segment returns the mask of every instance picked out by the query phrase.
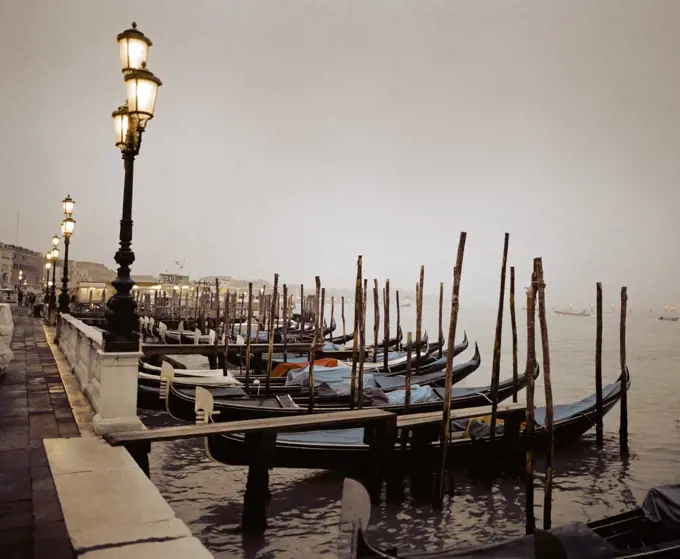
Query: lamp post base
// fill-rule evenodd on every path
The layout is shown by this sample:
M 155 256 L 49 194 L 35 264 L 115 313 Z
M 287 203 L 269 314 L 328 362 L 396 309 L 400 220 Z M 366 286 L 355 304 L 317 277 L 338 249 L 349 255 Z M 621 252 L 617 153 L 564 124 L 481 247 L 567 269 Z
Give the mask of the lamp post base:
M 140 349 L 140 344 L 139 337 L 134 333 L 129 337 L 125 337 L 119 336 L 110 331 L 105 331 L 103 334 L 103 351 L 109 353 L 119 353 L 138 352 Z
M 69 295 L 62 291 L 58 298 L 58 308 L 59 312 L 65 314 L 70 313 L 70 302 Z

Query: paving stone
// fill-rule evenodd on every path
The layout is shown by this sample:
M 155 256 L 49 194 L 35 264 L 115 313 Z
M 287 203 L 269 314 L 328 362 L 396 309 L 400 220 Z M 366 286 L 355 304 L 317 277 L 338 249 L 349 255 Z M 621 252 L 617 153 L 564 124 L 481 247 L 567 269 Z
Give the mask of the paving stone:
M 16 529 L 19 528 L 32 527 L 33 523 L 32 507 L 32 503 L 30 499 L 14 501 L 4 503 L 0 503 L 0 530 Z
M 51 503 L 45 503 L 38 506 L 33 510 L 33 517 L 35 525 L 47 523 L 63 521 L 63 516 L 61 507 L 58 501 Z
M 15 358 L 9 367 L 4 383 L 0 387 L 0 559 L 7 559 L 73 559 L 74 555 L 64 522 L 61 508 L 42 440 L 64 436 L 77 436 L 77 429 L 55 360 L 49 347 L 40 320 L 27 316 L 25 309 L 13 309 L 15 329 L 11 345 Z
M 15 470 L 9 474 L 5 473 L 0 473 L 0 503 L 20 500 L 31 499 L 31 480 L 27 470 Z
M 34 539 L 34 556 L 36 559 L 45 557 L 49 557 L 49 559 L 73 559 L 74 553 L 70 541 L 68 538 L 38 538 Z
M 11 473 L 11 471 L 18 469 L 25 470 L 30 467 L 30 452 L 26 449 L 17 449 L 15 450 L 9 450 L 0 452 L 0 472 Z
M 18 427 L 11 427 L 3 430 L 2 435 L 0 438 L 0 451 L 12 450 L 25 448 L 28 444 L 29 431 L 27 426 L 20 426 Z

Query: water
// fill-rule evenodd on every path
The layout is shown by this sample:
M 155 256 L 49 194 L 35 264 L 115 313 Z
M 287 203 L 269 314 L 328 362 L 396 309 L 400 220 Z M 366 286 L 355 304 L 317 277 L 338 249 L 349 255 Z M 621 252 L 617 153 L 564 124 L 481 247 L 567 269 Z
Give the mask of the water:
M 618 454 L 618 405 L 605 419 L 605 446 L 600 451 L 595 448 L 593 430 L 576 444 L 556 452 L 553 510 L 553 524 L 576 520 L 589 521 L 633 508 L 653 485 L 678 481 L 680 426 L 680 323 L 657 321 L 654 315 L 634 311 L 628 318 L 627 355 L 633 383 L 629 392 L 629 458 L 623 461 Z M 244 541 L 238 531 L 247 469 L 214 463 L 205 456 L 202 440 L 154 444 L 151 455 L 151 477 L 162 493 L 196 536 L 218 557 L 331 557 L 335 555 L 342 482 L 341 477 L 318 471 L 274 469 L 271 473 L 272 505 L 267 533 L 260 539 Z M 524 533 L 524 488 L 520 480 L 498 480 L 488 488 L 459 474 L 453 499 L 446 497 L 443 513 L 436 514 L 425 504 L 382 505 L 373 509 L 370 525 L 370 540 L 378 545 L 398 545 L 401 550 L 435 551 L 443 547 L 493 541 Z M 595 319 L 550 315 L 548 321 L 555 403 L 575 401 L 594 392 Z M 464 327 L 471 342 L 479 341 L 483 366 L 460 385 L 477 386 L 489 383 L 495 316 L 494 310 L 462 309 L 459 319 L 459 341 Z M 619 316 L 604 315 L 603 371 L 604 385 L 615 380 L 619 374 Z M 511 342 L 508 312 L 505 316 L 501 378 L 511 376 Z M 433 339 L 437 334 L 437 305 L 424 307 L 424 324 Z M 518 315 L 520 365 L 525 357 L 526 335 L 524 313 Z M 542 519 L 542 463 L 537 466 L 536 517 Z M 415 308 L 402 308 L 402 326 L 414 329 Z M 145 417 L 146 424 L 159 425 L 166 420 L 159 414 L 149 413 Z M 543 376 L 537 381 L 537 405 L 543 404 Z M 371 317 L 367 325 L 367 341 L 373 341 Z M 474 351 L 472 347 L 456 359 L 469 359 Z M 394 329 L 397 319 L 393 308 L 391 321 Z M 347 325 L 353 324 L 348 308 Z

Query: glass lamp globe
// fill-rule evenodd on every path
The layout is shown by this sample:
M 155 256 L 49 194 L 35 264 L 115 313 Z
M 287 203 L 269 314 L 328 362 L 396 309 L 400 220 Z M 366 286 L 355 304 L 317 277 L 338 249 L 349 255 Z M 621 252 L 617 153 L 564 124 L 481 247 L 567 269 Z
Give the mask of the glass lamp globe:
M 149 48 L 152 44 L 151 40 L 138 30 L 136 22 L 132 22 L 132 27 L 122 32 L 117 35 L 117 41 L 119 45 L 121 69 L 124 74 L 137 69 L 141 68 L 143 64 L 146 64 Z

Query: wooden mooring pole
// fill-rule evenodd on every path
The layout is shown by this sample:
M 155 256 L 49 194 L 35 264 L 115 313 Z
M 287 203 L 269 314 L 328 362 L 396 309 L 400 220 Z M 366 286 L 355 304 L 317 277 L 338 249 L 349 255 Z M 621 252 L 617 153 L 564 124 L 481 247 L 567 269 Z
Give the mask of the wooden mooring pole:
M 223 330 L 225 347 L 222 359 L 223 359 L 222 367 L 223 371 L 223 375 L 226 376 L 228 371 L 228 359 L 229 339 L 229 323 L 231 306 L 230 305 L 230 291 L 228 287 L 225 296 L 224 325 L 224 329 Z
M 543 376 L 544 380 L 546 408 L 545 423 L 548 439 L 546 454 L 546 466 L 544 500 L 544 512 L 543 529 L 548 531 L 551 527 L 553 472 L 554 450 L 554 431 L 553 420 L 554 414 L 551 375 L 551 369 L 545 298 L 545 285 L 541 258 L 537 258 L 536 262 L 538 282 L 539 316 L 541 333 L 543 364 Z
M 300 286 L 300 304 L 301 308 L 300 313 L 300 332 L 301 340 L 304 333 L 305 315 L 304 292 L 304 286 L 302 283 Z
M 512 341 L 512 353 L 513 381 L 514 390 L 512 397 L 513 403 L 517 403 L 518 399 L 518 344 L 516 318 L 515 299 L 515 270 L 514 266 L 510 266 L 510 289 L 509 300 L 511 321 Z
M 273 355 L 274 333 L 275 329 L 274 327 L 276 311 L 276 306 L 278 302 L 278 286 L 279 274 L 275 272 L 274 279 L 273 293 L 271 299 L 271 310 L 269 314 L 268 333 L 268 353 L 267 374 L 265 388 L 265 394 L 269 395 L 270 391 Z
M 597 321 L 596 324 L 596 365 L 595 370 L 596 404 L 596 443 L 598 447 L 603 447 L 603 405 L 602 382 L 602 339 L 603 319 L 602 296 L 602 283 L 597 281 L 596 288 Z
M 320 301 L 321 287 L 320 276 L 315 276 L 316 291 L 316 295 L 314 299 L 316 306 L 315 313 L 314 334 L 311 346 L 309 352 L 309 399 L 308 412 L 312 413 L 314 409 L 315 397 L 314 362 L 317 341 L 321 339 L 319 335 L 323 327 L 319 325 L 320 315 L 318 307 Z
M 620 410 L 620 428 L 619 432 L 620 438 L 620 448 L 622 455 L 627 456 L 629 451 L 628 446 L 628 419 L 627 396 L 628 371 L 626 353 L 626 331 L 627 305 L 628 298 L 627 293 L 627 286 L 621 288 L 620 338 L 620 362 L 621 372 L 620 389 L 621 393 Z
M 407 332 L 407 342 L 406 351 L 407 355 L 405 377 L 405 387 L 404 410 L 404 415 L 410 413 L 411 387 L 412 365 L 412 343 L 413 339 L 412 332 Z M 408 430 L 402 430 L 401 437 L 401 443 L 402 449 L 405 453 L 408 440 Z
M 318 341 L 322 342 L 324 338 L 324 331 L 325 327 L 324 323 L 325 311 L 325 288 L 321 288 L 321 294 L 320 303 L 318 297 L 316 303 L 320 315 L 319 322 L 319 326 L 320 328 Z
M 450 420 L 453 364 L 456 331 L 459 308 L 459 295 L 466 237 L 466 232 L 461 232 L 459 239 L 456 261 L 453 273 L 453 280 L 452 299 L 447 348 L 447 358 L 441 441 L 441 453 L 436 475 L 434 489 L 432 497 L 432 505 L 435 510 L 441 510 L 444 491 L 444 483 L 447 460 L 447 453 L 450 436 Z M 420 293 L 422 297 L 423 267 L 421 269 Z
M 364 278 L 363 290 L 361 296 L 361 301 L 359 321 L 359 359 L 358 382 L 358 406 L 360 410 L 363 406 L 364 390 L 364 379 L 365 353 L 365 342 L 366 338 L 365 331 L 367 304 L 367 278 Z
M 346 335 L 346 329 L 345 308 L 345 298 L 343 295 L 341 298 L 341 312 L 343 339 L 343 343 L 345 343 L 344 339 Z
M 245 384 L 246 392 L 248 391 L 250 384 L 250 368 L 251 354 L 250 350 L 251 342 L 251 325 L 253 310 L 252 308 L 253 300 L 252 296 L 253 286 L 252 282 L 248 282 L 248 309 L 246 341 L 246 354 L 245 377 Z
M 194 319 L 196 325 L 198 321 L 198 316 L 199 300 L 201 289 L 201 282 L 199 281 L 196 286 L 195 292 L 194 311 Z
M 502 330 L 506 276 L 507 258 L 509 243 L 509 233 L 505 233 L 501 272 L 499 300 L 495 333 L 492 367 L 491 397 L 492 401 L 492 410 L 490 428 L 490 445 L 493 453 L 493 444 L 495 440 L 496 431 L 498 400 L 498 389 L 500 374 L 501 348 L 502 342 Z
M 525 491 L 526 534 L 533 534 L 535 530 L 534 499 L 534 479 L 533 456 L 534 432 L 534 391 L 535 387 L 533 373 L 535 369 L 536 356 L 535 349 L 535 305 L 537 289 L 536 272 L 534 267 L 531 286 L 527 293 L 527 363 L 525 372 L 529 374 L 527 386 L 526 405 L 526 425 L 525 430 L 526 434 Z
M 329 340 L 332 340 L 333 335 L 333 331 L 334 313 L 334 296 L 331 296 L 330 322 L 329 326 L 331 330 L 329 333 Z
M 440 282 L 439 298 L 438 321 L 438 340 L 439 346 L 438 357 L 441 358 L 443 354 L 444 337 L 443 332 L 443 305 L 444 283 Z
M 245 294 L 241 292 L 240 299 L 240 303 L 239 324 L 238 331 L 239 337 L 242 333 L 242 325 L 244 316 L 245 306 Z M 232 329 L 232 333 L 233 335 L 233 331 Z
M 373 362 L 377 363 L 378 342 L 379 326 L 380 322 L 379 301 L 379 295 L 378 280 L 374 278 L 374 287 L 373 291 L 374 307 L 374 320 L 373 331 L 374 335 L 373 352 Z
M 287 362 L 287 344 L 288 322 L 288 295 L 287 284 L 283 284 L 283 332 L 282 336 L 283 348 L 283 355 L 284 363 Z
M 383 367 L 385 371 L 387 371 L 389 358 L 389 349 L 390 327 L 390 281 L 388 278 L 385 284 L 383 300 L 384 298 L 384 330 L 383 334 L 384 338 L 383 343 Z
M 350 405 L 353 410 L 357 402 L 356 393 L 358 364 L 359 356 L 358 352 L 359 346 L 359 318 L 361 306 L 362 272 L 362 256 L 359 254 L 357 261 L 357 273 L 355 287 L 354 323 L 353 348 L 351 379 L 351 388 L 350 386 L 351 400 Z
M 397 335 L 397 339 L 399 340 L 399 335 L 401 327 L 400 318 L 400 305 L 399 290 L 396 290 L 395 294 L 396 300 L 397 323 L 396 325 Z M 399 352 L 401 349 L 401 341 L 398 340 L 397 349 Z
M 416 308 L 417 315 L 416 318 L 416 359 L 417 359 L 415 368 L 416 368 L 415 374 L 418 375 L 420 372 L 422 343 L 422 306 L 424 286 L 424 265 L 421 265 L 420 272 L 420 277 L 418 285 Z

